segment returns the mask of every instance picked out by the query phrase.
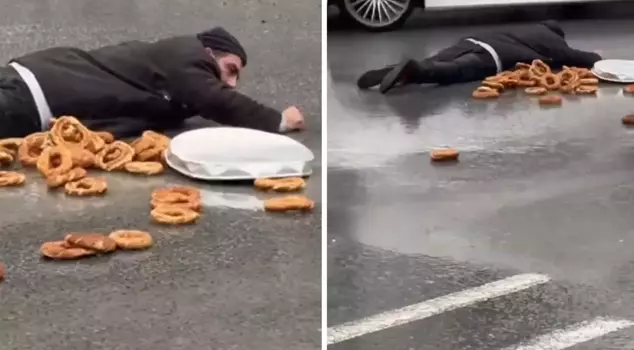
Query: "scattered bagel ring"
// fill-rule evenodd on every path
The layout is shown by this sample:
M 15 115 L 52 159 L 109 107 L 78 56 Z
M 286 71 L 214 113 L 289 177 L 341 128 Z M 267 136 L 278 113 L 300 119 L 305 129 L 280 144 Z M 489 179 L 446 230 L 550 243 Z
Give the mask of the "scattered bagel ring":
M 259 190 L 268 191 L 270 190 L 278 192 L 290 192 L 299 191 L 305 188 L 305 182 L 303 178 L 299 177 L 291 177 L 287 178 L 262 178 L 254 180 L 254 187 Z
M 580 79 L 591 78 L 595 78 L 595 75 L 589 69 L 585 68 L 575 68 L 576 71 Z
M 10 151 L 6 149 L 0 147 L 0 166 L 7 166 L 13 163 L 14 159 L 14 154 Z
M 453 148 L 443 148 L 439 149 L 436 149 L 431 152 L 430 153 L 430 157 L 432 161 L 453 161 L 458 160 L 459 154 L 458 150 L 457 150 Z
M 152 209 L 153 209 L 159 206 L 172 206 L 183 207 L 200 213 L 201 207 L 201 200 L 198 198 L 194 198 L 188 197 L 182 194 L 174 193 L 173 195 L 169 196 L 160 197 L 160 199 L 151 199 L 150 204 Z
M 121 141 L 114 141 L 114 142 L 105 146 L 97 155 L 95 164 L 101 169 L 107 171 L 111 171 L 119 169 L 132 160 L 134 156 L 134 149 L 129 145 Z
M 90 152 L 90 153 L 95 154 L 99 153 L 105 147 L 106 143 L 100 136 L 94 133 L 90 133 L 90 140 L 88 144 L 85 149 Z
M 576 89 L 579 85 L 579 80 L 578 73 L 571 69 L 566 69 L 559 73 L 560 81 L 560 91 L 567 93 L 574 93 Z
M 65 190 L 66 194 L 73 196 L 88 196 L 101 195 L 107 191 L 107 184 L 105 180 L 96 178 L 86 177 L 76 181 L 65 183 Z
M 12 171 L 0 171 L 0 187 L 4 187 L 19 186 L 24 184 L 26 180 L 26 176 L 24 174 Z
M 516 76 L 507 76 L 499 80 L 499 83 L 503 85 L 504 88 L 512 88 L 518 86 L 522 83 Z
M 113 240 L 120 249 L 127 250 L 140 250 L 149 248 L 153 243 L 153 238 L 148 232 L 135 230 L 118 230 L 109 234 L 109 238 Z
M 69 172 L 61 174 L 55 174 L 49 175 L 46 179 L 47 186 L 50 188 L 56 188 L 66 184 L 66 183 L 76 181 L 86 177 L 87 176 L 87 172 L 84 168 L 77 167 L 70 170 Z
M 102 234 L 96 233 L 69 233 L 65 236 L 64 241 L 70 246 L 82 248 L 96 251 L 100 253 L 109 253 L 115 251 L 117 247 L 117 243 L 112 239 Z
M 143 133 L 141 137 L 133 141 L 131 144 L 135 152 L 134 159 L 140 161 L 163 161 L 163 153 L 167 148 L 171 139 L 164 135 L 148 130 Z
M 547 88 L 539 86 L 535 87 L 529 87 L 525 89 L 525 93 L 526 93 L 530 95 L 543 95 L 547 93 L 548 92 Z
M 88 168 L 92 167 L 95 163 L 96 157 L 93 153 L 88 150 L 84 149 L 71 149 L 71 157 L 73 165 L 79 167 L 84 168 Z
M 162 163 L 158 162 L 150 162 L 132 161 L 125 164 L 124 168 L 127 172 L 135 174 L 152 175 L 160 174 L 164 171 L 164 167 Z
M 193 187 L 187 186 L 172 186 L 174 187 L 169 187 L 157 189 L 152 192 L 151 197 L 152 200 L 162 201 L 166 198 L 170 198 L 176 194 L 180 194 L 185 196 L 190 199 L 196 199 L 200 200 L 201 196 L 199 190 Z
M 517 62 L 515 66 L 515 70 L 529 70 L 531 68 L 531 64 L 524 63 L 522 62 Z
M 52 141 L 55 145 L 62 146 L 69 148 L 77 148 L 86 149 L 92 142 L 91 132 L 73 116 L 63 116 L 58 118 L 57 118 L 49 133 Z
M 23 141 L 18 150 L 18 156 L 20 163 L 24 166 L 35 166 L 39 157 L 43 151 L 47 144 L 48 140 L 48 134 L 44 132 L 38 132 L 25 137 Z
M 288 196 L 278 197 L 265 200 L 264 203 L 264 208 L 266 211 L 277 212 L 300 211 L 305 212 L 313 210 L 315 203 L 311 200 L 304 196 L 292 195 Z
M 562 83 L 578 79 L 578 75 L 574 70 L 568 69 L 564 69 L 558 74 Z
M 579 94 L 596 94 L 598 90 L 598 87 L 595 85 L 581 85 L 575 89 L 575 92 Z
M 95 255 L 98 253 L 94 250 L 78 247 L 71 246 L 65 241 L 53 241 L 51 242 L 46 242 L 41 245 L 40 250 L 41 254 L 46 257 L 57 260 L 70 260 L 77 259 L 83 257 Z
M 62 174 L 71 170 L 73 166 L 72 156 L 70 150 L 62 146 L 53 146 L 45 149 L 38 158 L 36 165 L 41 174 L 46 177 L 55 174 Z
M 542 61 L 540 60 L 533 60 L 531 66 L 528 70 L 536 77 L 541 77 L 546 74 L 552 74 L 552 72 L 549 66 Z
M 631 126 L 634 125 L 634 114 L 630 114 L 625 116 L 622 118 L 622 123 L 625 125 Z
M 579 80 L 580 85 L 597 85 L 599 84 L 599 80 L 596 78 L 583 78 Z
M 152 147 L 147 149 L 136 154 L 134 158 L 135 159 L 142 162 L 157 161 L 161 160 L 161 155 L 164 150 L 165 149 L 159 146 L 154 146 Z
M 115 137 L 110 133 L 105 131 L 98 131 L 93 133 L 107 144 L 109 144 L 115 141 Z
M 543 96 L 539 98 L 539 104 L 542 105 L 560 105 L 562 104 L 562 100 L 561 96 L 555 95 L 550 95 L 546 96 Z
M 516 85 L 519 87 L 522 87 L 526 88 L 530 87 L 534 87 L 536 86 L 538 82 L 530 77 L 520 77 L 518 80 Z
M 536 80 L 532 74 L 531 74 L 529 69 L 520 69 L 515 72 L 515 76 L 518 78 L 521 83 L 526 83 L 522 85 L 527 85 L 530 83 L 536 84 Z M 528 85 L 531 86 L 533 85 Z
M 188 208 L 181 206 L 163 205 L 159 205 L 151 211 L 151 216 L 155 222 L 163 224 L 176 225 L 189 224 L 195 222 L 199 218 L 200 214 L 197 212 Z
M 500 95 L 498 91 L 492 88 L 484 86 L 480 86 L 472 93 L 472 97 L 476 99 L 485 99 L 496 98 Z
M 13 155 L 17 154 L 20 147 L 24 141 L 24 138 L 6 138 L 8 139 L 4 139 L 0 140 L 0 149 L 5 149 L 12 153 Z
M 558 90 L 560 87 L 560 81 L 559 76 L 551 73 L 547 73 L 543 75 L 542 75 L 540 79 L 540 85 L 552 91 L 553 90 Z
M 487 81 L 485 80 L 481 82 L 481 84 L 482 86 L 489 87 L 496 90 L 502 90 L 506 87 L 501 82 L 493 81 Z

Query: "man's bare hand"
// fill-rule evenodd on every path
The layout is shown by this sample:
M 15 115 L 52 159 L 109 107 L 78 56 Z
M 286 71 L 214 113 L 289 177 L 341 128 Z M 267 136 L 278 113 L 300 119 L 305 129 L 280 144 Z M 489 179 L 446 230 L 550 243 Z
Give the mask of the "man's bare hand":
M 302 114 L 297 107 L 291 106 L 286 109 L 282 112 L 284 120 L 284 127 L 285 131 L 294 131 L 301 130 L 305 129 L 305 123 L 304 118 Z

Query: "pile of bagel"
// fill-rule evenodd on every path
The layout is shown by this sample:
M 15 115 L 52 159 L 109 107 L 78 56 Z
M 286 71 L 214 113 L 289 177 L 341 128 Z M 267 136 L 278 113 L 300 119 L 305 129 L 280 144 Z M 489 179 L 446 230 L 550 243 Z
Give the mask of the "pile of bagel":
M 540 104 L 561 104 L 561 96 L 558 94 L 550 94 L 548 93 L 556 92 L 564 94 L 597 94 L 599 81 L 588 69 L 575 67 L 570 67 L 564 66 L 559 72 L 554 73 L 549 65 L 540 60 L 534 60 L 530 65 L 525 63 L 517 63 L 513 70 L 505 71 L 493 76 L 485 78 L 481 85 L 473 91 L 472 97 L 476 99 L 491 99 L 498 98 L 504 90 L 518 88 L 523 88 L 526 94 L 531 95 L 541 96 L 539 100 Z

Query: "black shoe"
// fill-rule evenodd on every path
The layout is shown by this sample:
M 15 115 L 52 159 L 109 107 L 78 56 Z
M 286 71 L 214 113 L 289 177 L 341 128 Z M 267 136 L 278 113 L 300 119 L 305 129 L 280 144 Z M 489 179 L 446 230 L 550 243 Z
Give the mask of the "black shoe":
M 375 86 L 379 85 L 386 75 L 391 71 L 393 67 L 387 67 L 380 69 L 376 70 L 372 70 L 365 73 L 357 80 L 357 86 L 361 89 L 368 89 Z
M 396 84 L 403 84 L 407 83 L 409 77 L 416 73 L 418 69 L 418 63 L 413 60 L 409 59 L 403 61 L 390 71 L 383 79 L 380 84 L 379 91 L 384 94 L 393 88 Z

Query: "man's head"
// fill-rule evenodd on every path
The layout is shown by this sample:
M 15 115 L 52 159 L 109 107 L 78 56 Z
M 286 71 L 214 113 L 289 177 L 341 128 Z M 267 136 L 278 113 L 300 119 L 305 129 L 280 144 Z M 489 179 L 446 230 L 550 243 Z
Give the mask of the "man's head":
M 216 27 L 197 34 L 197 38 L 201 41 L 208 54 L 214 58 L 220 68 L 221 80 L 230 86 L 235 88 L 239 79 L 241 70 L 247 65 L 247 56 L 244 49 L 237 39 L 221 27 Z

